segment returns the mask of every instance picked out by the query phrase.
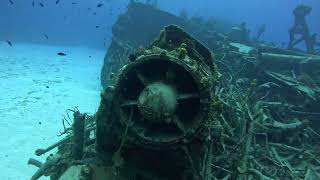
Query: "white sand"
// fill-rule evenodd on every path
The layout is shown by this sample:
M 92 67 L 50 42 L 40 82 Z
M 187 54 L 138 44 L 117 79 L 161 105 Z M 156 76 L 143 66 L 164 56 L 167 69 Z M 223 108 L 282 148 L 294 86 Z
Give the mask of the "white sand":
M 32 44 L 20 44 L 14 43 L 12 48 L 6 43 L 0 41 L 0 173 L 0 180 L 22 180 L 29 179 L 37 168 L 26 164 L 29 157 L 38 158 L 33 153 L 35 149 L 45 147 L 61 139 L 56 135 L 63 129 L 61 121 L 62 117 L 65 113 L 66 109 L 76 106 L 83 112 L 93 113 L 97 110 L 100 100 L 99 95 L 101 90 L 100 83 L 100 70 L 102 66 L 104 54 L 106 52 L 84 47 L 61 47 L 47 46 Z M 56 52 L 65 52 L 68 56 L 58 56 Z M 43 160 L 48 154 L 38 159 Z

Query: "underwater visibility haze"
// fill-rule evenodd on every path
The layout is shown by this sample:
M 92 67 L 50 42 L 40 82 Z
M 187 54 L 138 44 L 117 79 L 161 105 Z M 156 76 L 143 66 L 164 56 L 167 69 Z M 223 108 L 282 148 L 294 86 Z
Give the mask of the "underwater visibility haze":
M 0 179 L 7 180 L 41 179 L 60 180 L 215 180 L 256 180 L 290 179 L 295 180 L 320 180 L 320 0 L 314 0 L 94 0 L 0 0 L 0 175 Z

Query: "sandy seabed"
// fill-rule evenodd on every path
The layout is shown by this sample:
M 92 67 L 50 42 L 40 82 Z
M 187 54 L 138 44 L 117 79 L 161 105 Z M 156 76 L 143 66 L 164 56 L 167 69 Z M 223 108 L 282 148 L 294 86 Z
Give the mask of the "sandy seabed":
M 99 95 L 101 90 L 100 81 L 100 71 L 103 63 L 104 51 L 85 47 L 63 47 L 43 45 L 15 43 L 10 47 L 6 42 L 0 42 L 0 173 L 0 180 L 28 180 L 38 168 L 26 164 L 28 160 L 31 157 L 44 161 L 47 154 L 42 157 L 35 157 L 34 150 L 38 148 L 44 148 L 60 139 L 57 135 L 63 130 L 62 121 L 62 116 L 66 114 L 66 109 L 76 107 L 82 112 L 87 112 L 92 114 L 97 111 L 100 99 Z M 57 52 L 63 52 L 67 54 L 66 56 L 58 56 Z

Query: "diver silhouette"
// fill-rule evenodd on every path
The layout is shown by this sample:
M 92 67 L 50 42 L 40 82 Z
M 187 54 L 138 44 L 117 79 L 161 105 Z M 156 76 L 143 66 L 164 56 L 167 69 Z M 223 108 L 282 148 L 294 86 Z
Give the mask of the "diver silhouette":
M 294 21 L 294 25 L 289 30 L 289 40 L 288 49 L 293 49 L 295 45 L 299 44 L 300 42 L 305 41 L 306 47 L 308 53 L 312 53 L 314 50 L 312 41 L 308 25 L 306 21 L 306 16 L 309 15 L 312 10 L 312 8 L 308 6 L 304 5 L 298 5 L 293 11 L 294 17 L 295 17 Z M 295 39 L 296 34 L 297 35 L 301 35 L 302 36 L 298 39 Z

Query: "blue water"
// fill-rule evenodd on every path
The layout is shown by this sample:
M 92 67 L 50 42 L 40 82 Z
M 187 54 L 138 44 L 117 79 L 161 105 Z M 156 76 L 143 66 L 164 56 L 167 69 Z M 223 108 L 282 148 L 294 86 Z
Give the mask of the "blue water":
M 292 10 L 299 4 L 303 3 L 313 8 L 312 13 L 307 18 L 311 32 L 315 32 L 320 33 L 320 0 L 303 0 L 305 1 L 297 0 L 205 0 L 193 1 L 191 0 L 187 1 L 179 0 L 175 1 L 165 0 L 161 0 L 161 4 L 164 8 L 176 13 L 180 11 L 181 7 L 185 7 L 189 11 L 191 15 L 197 15 L 205 17 L 218 17 L 229 20 L 236 23 L 246 22 L 253 35 L 262 24 L 266 24 L 267 29 L 263 39 L 269 42 L 281 43 L 288 41 L 288 30 L 293 22 Z
M 88 46 L 96 47 L 105 49 L 110 41 L 112 24 L 115 22 L 119 14 L 125 12 L 129 0 L 80 0 L 74 1 L 66 0 L 62 0 L 56 5 L 54 0 L 34 0 L 35 8 L 32 5 L 33 0 L 12 0 L 13 4 L 6 0 L 0 0 L 0 40 L 4 40 L 34 42 L 56 44 L 84 44 Z M 320 16 L 320 0 L 225 0 L 159 0 L 160 8 L 178 15 L 182 9 L 187 9 L 189 16 L 201 16 L 205 19 L 211 17 L 226 19 L 236 24 L 242 22 L 246 22 L 252 33 L 255 34 L 256 29 L 263 24 L 266 24 L 267 30 L 262 39 L 268 42 L 273 42 L 279 44 L 288 41 L 288 30 L 293 21 L 292 11 L 298 4 L 303 3 L 313 7 L 312 13 L 307 18 L 311 32 L 315 32 L 320 33 L 320 22 L 318 19 Z M 98 3 L 103 3 L 104 6 L 97 8 Z M 40 1 L 44 4 L 44 8 L 39 5 Z M 48 41 L 44 36 L 44 34 L 48 35 Z M 75 2 L 78 4 L 71 4 Z

